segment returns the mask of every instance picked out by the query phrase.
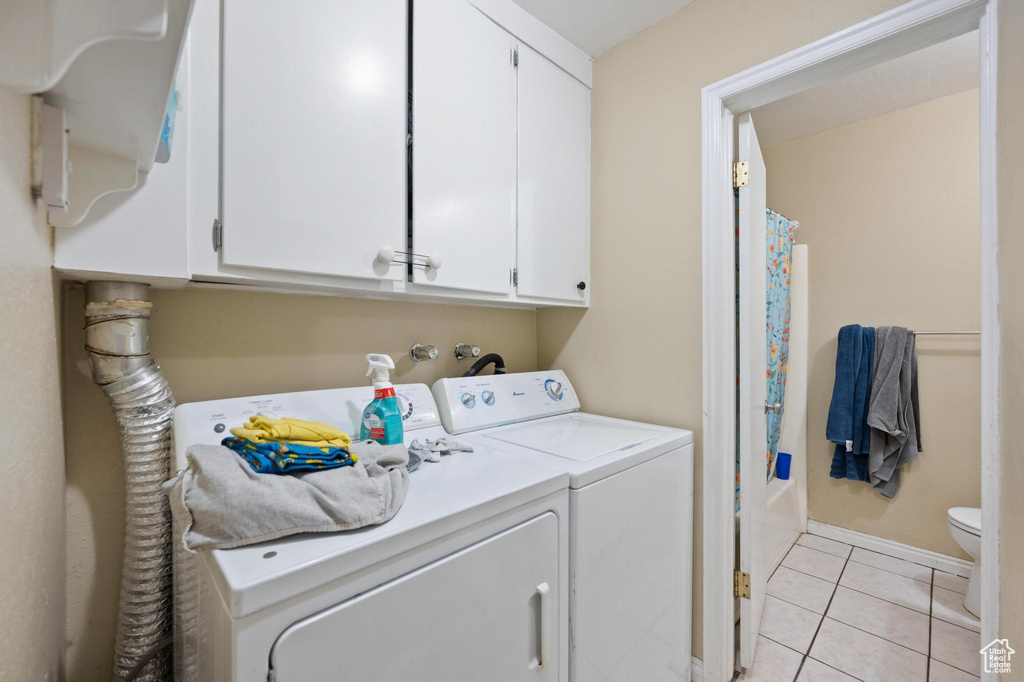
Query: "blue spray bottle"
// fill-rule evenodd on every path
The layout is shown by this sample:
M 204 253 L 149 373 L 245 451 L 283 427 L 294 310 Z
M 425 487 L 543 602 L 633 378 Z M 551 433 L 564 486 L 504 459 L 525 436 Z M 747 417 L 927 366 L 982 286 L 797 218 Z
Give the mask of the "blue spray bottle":
M 403 427 L 401 413 L 395 391 L 389 377 L 389 371 L 395 367 L 393 360 L 388 355 L 378 354 L 370 354 L 365 357 L 369 365 L 367 376 L 376 373 L 373 380 L 374 392 L 374 400 L 363 410 L 360 440 L 372 439 L 386 445 L 403 443 Z

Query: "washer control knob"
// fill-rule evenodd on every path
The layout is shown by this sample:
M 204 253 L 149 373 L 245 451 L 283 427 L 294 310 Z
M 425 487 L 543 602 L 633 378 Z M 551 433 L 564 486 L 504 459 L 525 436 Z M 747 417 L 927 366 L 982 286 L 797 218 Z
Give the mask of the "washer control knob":
M 545 382 L 545 387 L 546 391 L 550 397 L 556 400 L 560 400 L 563 395 L 563 387 L 561 383 L 551 379 L 550 379 Z
M 488 390 L 481 393 L 481 397 L 484 403 L 489 406 L 493 405 L 495 401 L 495 396 L 493 391 Z
M 471 408 L 475 406 L 476 401 L 476 397 L 471 393 L 463 393 L 461 397 L 462 404 L 467 408 Z

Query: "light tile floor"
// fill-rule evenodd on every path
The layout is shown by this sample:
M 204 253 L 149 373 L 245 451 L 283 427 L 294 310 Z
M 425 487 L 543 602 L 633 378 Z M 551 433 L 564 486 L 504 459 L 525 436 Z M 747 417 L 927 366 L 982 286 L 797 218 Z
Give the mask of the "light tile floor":
M 980 679 L 980 622 L 962 606 L 968 580 L 901 559 L 804 533 L 768 582 L 766 601 L 753 668 L 739 678 L 742 682 L 777 681 L 821 682 L 859 680 L 866 682 L 914 682 Z

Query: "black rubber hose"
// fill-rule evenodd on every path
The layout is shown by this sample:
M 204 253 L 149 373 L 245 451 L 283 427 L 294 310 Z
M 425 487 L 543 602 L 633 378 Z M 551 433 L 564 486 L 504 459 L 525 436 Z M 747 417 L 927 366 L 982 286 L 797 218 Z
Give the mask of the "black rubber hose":
M 506 374 L 506 368 L 503 358 L 498 353 L 488 353 L 477 360 L 467 372 L 462 376 L 467 377 L 475 376 L 489 364 L 494 363 L 494 374 Z

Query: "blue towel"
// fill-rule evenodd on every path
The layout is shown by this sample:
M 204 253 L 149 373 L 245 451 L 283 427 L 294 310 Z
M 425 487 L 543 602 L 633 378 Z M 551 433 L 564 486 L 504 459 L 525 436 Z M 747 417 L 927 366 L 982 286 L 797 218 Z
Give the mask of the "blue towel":
M 875 328 L 848 325 L 841 328 L 838 340 L 835 381 L 826 430 L 827 439 L 836 444 L 830 474 L 834 478 L 867 481 L 868 454 L 870 450 L 870 430 L 867 424 L 867 415 L 870 397 L 874 358 Z M 852 443 L 852 450 L 847 451 L 847 442 Z

